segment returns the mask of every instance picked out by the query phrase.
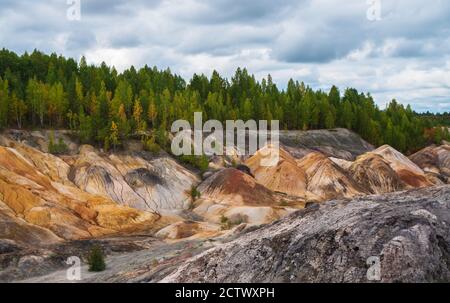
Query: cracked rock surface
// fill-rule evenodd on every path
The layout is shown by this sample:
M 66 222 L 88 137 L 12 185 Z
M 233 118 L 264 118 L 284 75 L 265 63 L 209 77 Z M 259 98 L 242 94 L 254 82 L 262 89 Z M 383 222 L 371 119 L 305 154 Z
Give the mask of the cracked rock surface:
M 450 186 L 445 186 L 413 190 L 382 195 L 375 195 L 342 200 L 334 200 L 312 206 L 294 213 L 278 221 L 243 235 L 230 242 L 207 251 L 187 261 L 173 273 L 162 280 L 164 282 L 369 282 L 374 279 L 383 282 L 450 282 Z M 373 271 L 379 263 L 379 276 L 370 275 Z

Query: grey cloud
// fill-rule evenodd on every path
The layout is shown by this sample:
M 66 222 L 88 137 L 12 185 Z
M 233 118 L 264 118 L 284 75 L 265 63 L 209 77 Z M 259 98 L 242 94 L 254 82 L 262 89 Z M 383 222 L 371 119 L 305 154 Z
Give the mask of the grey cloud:
M 72 51 L 76 50 L 82 52 L 83 50 L 88 49 L 96 45 L 96 39 L 95 35 L 91 32 L 84 30 L 75 30 L 69 34 L 67 38 L 66 45 L 65 45 L 67 49 Z
M 206 2 L 199 1 L 200 5 L 191 9 L 188 8 L 188 11 L 180 11 L 175 13 L 175 15 L 185 21 L 197 24 L 238 23 L 258 22 L 271 21 L 270 18 L 278 17 L 282 17 L 281 13 L 286 11 L 306 0 L 281 0 L 277 1 L 269 0 L 250 1 L 232 0 L 218 0 L 214 1 Z
M 370 91 L 383 103 L 391 96 L 406 96 L 405 102 L 414 103 L 417 108 L 442 109 L 448 103 L 448 82 L 440 81 L 450 69 L 450 1 L 431 0 L 427 3 L 417 0 L 381 1 L 382 21 L 371 22 L 366 19 L 367 3 L 363 0 L 342 1 L 338 0 L 256 0 L 252 1 L 230 0 L 205 1 L 201 0 L 132 0 L 81 0 L 82 21 L 70 23 L 66 18 L 67 0 L 44 0 L 40 1 L 12 0 L 0 0 L 0 47 L 5 47 L 18 52 L 31 51 L 35 48 L 48 52 L 56 52 L 78 58 L 83 54 L 91 54 L 98 64 L 102 61 L 120 66 L 149 64 L 164 68 L 168 67 L 188 78 L 193 72 L 204 72 L 208 74 L 214 69 L 218 69 L 229 77 L 237 66 L 248 67 L 249 71 L 261 76 L 271 74 L 280 87 L 284 87 L 290 76 L 319 88 L 325 89 L 336 83 L 343 89 L 350 85 L 364 91 Z M 416 94 L 408 94 L 404 87 L 389 85 L 385 79 L 406 71 L 403 77 L 412 77 L 405 86 Z M 424 78 L 442 89 L 434 92 L 422 88 L 420 82 Z M 305 68 L 311 71 L 306 74 L 301 71 Z M 392 82 L 404 80 L 396 77 Z M 348 56 L 356 52 L 359 56 Z
M 101 15 L 105 16 L 112 15 L 122 17 L 136 15 L 139 11 L 135 8 L 154 8 L 158 6 L 161 2 L 161 0 L 135 0 L 131 1 L 125 0 L 81 0 L 81 6 L 82 14 L 93 15 Z

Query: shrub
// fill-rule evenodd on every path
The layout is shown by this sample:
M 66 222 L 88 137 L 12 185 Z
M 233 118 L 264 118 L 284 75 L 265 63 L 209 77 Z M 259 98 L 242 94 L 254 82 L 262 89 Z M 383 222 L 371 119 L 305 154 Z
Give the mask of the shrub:
M 230 229 L 231 225 L 230 219 L 223 215 L 221 215 L 220 221 L 221 225 L 221 229 L 224 230 Z
M 220 219 L 221 228 L 222 230 L 226 230 L 230 229 L 235 226 L 239 225 L 245 222 L 246 222 L 246 217 L 241 215 L 235 216 L 234 219 L 231 219 L 223 215 L 222 215 Z
M 193 202 L 194 201 L 199 198 L 200 198 L 201 194 L 200 193 L 195 186 L 192 186 L 190 191 L 190 195 Z
M 94 246 L 90 251 L 88 257 L 88 259 L 89 271 L 98 272 L 105 270 L 106 266 L 105 261 L 105 257 L 102 249 L 98 246 Z
M 161 148 L 156 142 L 156 140 L 154 136 L 150 136 L 149 138 L 143 140 L 144 148 L 144 150 L 148 151 L 154 154 L 159 153 Z
M 180 161 L 187 164 L 191 165 L 197 168 L 201 171 L 201 173 L 205 172 L 208 168 L 209 166 L 209 162 L 208 157 L 204 155 L 200 156 L 192 155 L 184 155 L 179 157 Z
M 58 142 L 56 144 L 54 141 L 54 137 L 53 133 L 50 133 L 49 138 L 48 148 L 48 152 L 52 154 L 62 154 L 67 152 L 68 151 L 68 147 L 62 138 L 59 138 Z

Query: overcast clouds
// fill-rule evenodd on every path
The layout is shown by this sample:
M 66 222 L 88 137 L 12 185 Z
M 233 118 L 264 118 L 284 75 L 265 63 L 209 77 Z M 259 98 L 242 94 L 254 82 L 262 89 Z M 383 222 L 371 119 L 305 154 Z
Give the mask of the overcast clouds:
M 450 111 L 450 1 L 440 0 L 381 0 L 381 21 L 369 21 L 366 15 L 369 5 L 365 0 L 295 0 L 258 0 L 252 1 L 230 0 L 171 0 L 163 1 L 125 0 L 81 0 L 81 21 L 69 21 L 66 16 L 68 6 L 66 0 L 0 0 L 0 46 L 20 53 L 37 49 L 79 58 L 84 54 L 90 63 L 106 62 L 121 70 L 132 65 L 139 67 L 145 64 L 166 67 L 188 79 L 195 73 L 210 74 L 214 68 L 229 78 L 238 66 L 246 67 L 260 79 L 270 73 L 281 89 L 290 77 L 318 88 L 329 89 L 333 83 L 341 88 L 353 87 L 371 93 L 381 107 L 393 97 L 403 103 L 410 103 L 415 110 Z

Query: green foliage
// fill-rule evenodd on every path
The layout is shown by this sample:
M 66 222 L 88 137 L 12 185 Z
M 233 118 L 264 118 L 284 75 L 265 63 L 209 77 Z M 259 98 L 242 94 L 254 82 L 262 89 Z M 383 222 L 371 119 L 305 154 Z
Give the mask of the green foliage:
M 192 186 L 190 192 L 191 200 L 194 201 L 199 198 L 200 198 L 201 194 L 198 190 L 196 186 Z
M 223 215 L 221 215 L 220 220 L 221 228 L 222 230 L 226 230 L 230 229 L 231 225 L 231 223 L 228 217 L 227 217 Z
M 55 143 L 54 139 L 54 135 L 52 131 L 49 135 L 48 152 L 55 155 L 62 154 L 66 153 L 68 151 L 68 147 L 62 138 L 59 138 L 57 143 Z
M 192 155 L 183 155 L 178 157 L 178 159 L 182 162 L 186 164 L 188 164 L 200 170 L 202 174 L 204 172 L 208 169 L 209 165 L 209 162 L 208 157 L 204 155 L 200 156 Z
M 156 151 L 158 145 L 162 149 L 169 149 L 168 132 L 173 121 L 183 119 L 192 122 L 194 111 L 202 111 L 205 119 L 216 119 L 222 122 L 231 119 L 280 120 L 280 127 L 284 129 L 313 129 L 343 127 L 353 130 L 374 145 L 389 144 L 403 152 L 413 152 L 432 142 L 438 142 L 448 136 L 441 131 L 433 131 L 439 126 L 450 126 L 450 114 L 415 113 L 409 106 L 405 107 L 393 99 L 385 109 L 378 108 L 371 96 L 350 88 L 342 92 L 334 85 L 328 93 L 321 90 L 316 91 L 301 82 L 289 80 L 286 90 L 281 90 L 274 84 L 270 75 L 258 82 L 246 69 L 238 68 L 231 79 L 222 78 L 215 70 L 210 77 L 195 74 L 188 82 L 169 70 L 160 70 L 146 66 L 137 71 L 133 66 L 121 73 L 103 63 L 99 66 L 88 65 L 84 57 L 78 62 L 55 54 L 47 55 L 37 51 L 20 55 L 4 49 L 0 51 L 0 128 L 11 127 L 66 127 L 78 133 L 81 142 L 102 145 L 107 149 L 110 144 L 114 148 L 130 136 L 146 134 L 147 127 L 153 128 L 154 140 L 144 143 L 149 150 Z M 183 160 L 205 169 L 206 160 L 189 157 Z
M 155 136 L 152 135 L 147 138 L 143 138 L 143 142 L 144 150 L 148 151 L 154 154 L 156 154 L 160 152 L 161 148 L 156 142 L 156 140 Z
M 238 219 L 232 220 L 222 214 L 220 218 L 220 223 L 222 231 L 223 230 L 228 230 L 234 227 L 235 226 L 239 225 L 244 222 L 244 219 L 241 217 L 236 218 Z
M 89 251 L 88 258 L 89 271 L 98 272 L 102 271 L 106 269 L 105 258 L 104 252 L 103 252 L 102 248 L 96 245 Z

